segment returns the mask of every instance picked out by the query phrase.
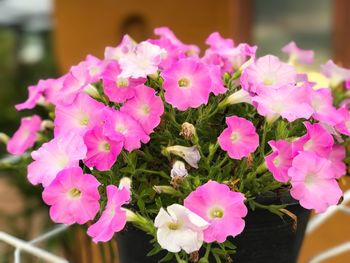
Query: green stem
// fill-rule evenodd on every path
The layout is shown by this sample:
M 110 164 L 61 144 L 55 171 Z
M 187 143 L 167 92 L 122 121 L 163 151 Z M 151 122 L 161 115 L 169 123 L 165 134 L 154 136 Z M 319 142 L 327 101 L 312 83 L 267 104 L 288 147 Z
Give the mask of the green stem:
M 208 243 L 206 247 L 206 251 L 204 257 L 204 258 L 208 260 L 211 249 L 211 243 Z
M 146 169 L 137 169 L 138 172 L 141 172 L 151 174 L 156 174 L 168 179 L 169 177 L 165 172 L 161 171 L 157 171 Z
M 226 154 L 225 157 L 223 159 L 218 165 L 219 168 L 228 160 L 228 156 Z
M 175 253 L 175 256 L 178 263 L 182 263 L 183 262 L 178 253 Z
M 265 145 L 266 141 L 267 129 L 268 126 L 266 121 L 265 120 L 263 127 L 263 133 L 261 142 L 260 147 L 260 151 L 261 159 L 263 159 L 265 154 Z

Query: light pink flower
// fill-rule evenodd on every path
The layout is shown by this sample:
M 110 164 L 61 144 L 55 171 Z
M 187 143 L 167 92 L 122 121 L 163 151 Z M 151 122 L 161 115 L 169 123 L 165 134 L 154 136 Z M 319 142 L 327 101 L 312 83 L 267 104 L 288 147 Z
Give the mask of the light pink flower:
M 306 64 L 312 64 L 314 60 L 314 51 L 312 50 L 307 50 L 301 49 L 297 46 L 295 42 L 292 41 L 282 48 L 282 51 L 290 56 L 289 57 L 290 61 L 296 61 L 297 63 Z
M 101 123 L 101 112 L 105 107 L 105 105 L 95 100 L 86 94 L 81 92 L 77 97 L 73 104 L 69 105 L 57 105 L 55 112 L 55 122 L 54 120 L 55 127 L 54 132 L 56 136 L 69 132 L 73 131 L 77 134 L 84 136 L 85 132 L 91 129 L 95 126 Z
M 120 77 L 125 78 L 145 78 L 149 75 L 157 73 L 158 67 L 162 60 L 166 55 L 166 51 L 158 46 L 150 43 L 145 40 L 137 45 L 133 52 L 128 53 L 120 58 L 119 62 L 121 70 Z
M 26 101 L 22 103 L 16 105 L 15 107 L 18 111 L 26 109 L 33 109 L 37 104 L 39 102 L 44 100 L 43 94 L 45 90 L 44 87 L 44 80 L 40 80 L 38 84 L 37 85 L 33 85 L 28 87 L 28 91 L 29 95 Z
M 106 47 L 105 49 L 104 56 L 105 60 L 115 60 L 117 61 L 122 57 L 134 51 L 135 48 L 137 44 L 129 35 L 124 35 L 122 40 L 120 44 L 116 47 Z
M 258 95 L 252 98 L 253 102 L 257 103 L 257 110 L 260 115 L 265 116 L 269 119 L 273 120 L 281 116 L 291 122 L 299 118 L 310 118 L 313 113 L 313 110 L 307 99 L 307 94 L 304 88 L 297 87 L 292 85 L 279 86 L 281 87 L 276 89 L 272 88 L 266 88 L 258 90 Z
M 105 109 L 103 112 L 105 121 L 104 126 L 104 134 L 112 140 L 118 141 L 122 141 L 124 148 L 130 152 L 131 151 L 137 149 L 141 147 L 141 142 L 146 143 L 151 139 L 145 132 L 139 122 L 126 113 L 111 109 Z
M 119 77 L 121 70 L 119 64 L 115 61 L 110 61 L 102 75 L 104 90 L 105 93 L 111 101 L 118 103 L 122 103 L 131 98 L 134 97 L 135 93 L 134 87 L 141 84 L 145 83 L 145 78 L 140 78 L 136 79 Z
M 276 141 L 269 141 L 268 143 L 271 147 L 273 151 L 271 154 L 265 157 L 266 164 L 269 170 L 272 174 L 275 179 L 280 182 L 285 183 L 289 181 L 288 170 L 292 165 L 293 158 L 295 157 L 295 154 L 293 153 L 292 144 L 284 140 L 280 140 Z
M 99 81 L 101 77 L 102 72 L 103 72 L 106 65 L 105 61 L 98 59 L 98 58 L 91 55 L 88 55 L 83 63 L 85 64 L 87 71 L 89 81 L 87 82 L 92 83 Z
M 343 82 L 344 82 L 349 79 L 350 79 L 350 69 L 346 69 L 341 67 L 337 65 L 331 60 L 330 60 L 325 64 L 321 65 L 321 71 L 330 81 L 331 86 L 337 86 Z
M 209 227 L 204 230 L 204 241 L 210 243 L 215 241 L 221 243 L 225 241 L 229 235 L 235 237 L 243 231 L 245 224 L 244 220 L 242 218 L 246 216 L 248 211 L 244 203 L 244 195 L 238 192 L 232 192 L 227 185 L 218 183 L 214 181 L 210 181 L 199 187 L 188 195 L 184 201 L 184 206 L 210 223 Z
M 336 180 L 332 165 L 330 161 L 324 158 L 322 158 L 312 152 L 303 152 L 294 158 L 292 166 L 288 172 L 291 179 L 292 188 L 290 192 L 293 198 L 297 199 L 304 208 L 313 209 L 318 213 L 324 212 L 330 205 L 336 205 L 342 195 L 342 192 Z
M 51 206 L 50 211 L 50 217 L 55 223 L 72 224 L 76 223 L 80 224 L 84 224 L 88 221 L 93 219 L 99 210 L 99 201 L 100 197 L 98 187 L 100 184 L 95 177 L 89 174 L 83 174 L 81 167 L 73 167 L 61 171 L 49 186 L 45 187 L 42 196 L 45 203 Z
M 188 58 L 186 59 L 182 59 L 175 63 L 170 67 L 164 70 L 160 75 L 164 78 L 163 87 L 165 91 L 165 98 L 168 103 L 182 111 L 186 110 L 189 108 L 196 108 L 203 104 L 207 104 L 212 85 L 209 70 L 205 65 L 198 60 Z
M 220 68 L 219 66 L 209 64 L 208 67 L 209 72 L 211 80 L 211 92 L 216 96 L 220 94 L 224 94 L 227 92 L 227 88 L 224 85 L 224 83 Z
M 40 129 L 41 125 L 41 119 L 38 115 L 34 115 L 31 117 L 26 117 L 21 119 L 21 123 L 19 128 L 18 129 L 14 134 L 7 144 L 7 151 L 12 154 L 15 155 L 19 155 L 23 154 L 26 150 L 34 146 L 35 143 L 37 139 L 37 134 Z
M 267 88 L 277 88 L 282 85 L 295 84 L 297 75 L 295 68 L 292 66 L 279 60 L 279 58 L 272 55 L 267 55 L 256 60 L 255 63 L 250 64 L 243 72 L 241 78 L 240 77 L 242 87 L 246 90 L 254 93 L 260 90 L 264 90 Z
M 129 100 L 121 107 L 120 111 L 128 114 L 132 116 L 136 120 L 140 123 L 146 133 L 148 134 L 152 133 L 154 128 L 155 128 L 159 125 L 161 118 L 162 113 L 163 114 L 164 110 L 164 106 L 161 98 L 157 96 L 155 90 L 144 85 L 140 85 L 135 88 L 136 93 L 134 98 Z
M 89 167 L 96 167 L 97 170 L 104 171 L 108 170 L 112 167 L 121 151 L 123 146 L 123 142 L 110 140 L 108 137 L 103 134 L 102 126 L 97 126 L 90 130 L 86 133 L 84 137 L 84 142 L 87 148 L 86 158 L 83 162 Z
M 339 178 L 346 174 L 346 170 L 347 168 L 344 162 L 343 162 L 346 156 L 346 151 L 344 146 L 340 145 L 334 145 L 327 159 L 330 161 L 331 161 L 333 170 L 336 178 L 338 179 Z
M 311 98 L 311 104 L 314 110 L 314 112 L 313 117 L 317 120 L 324 123 L 331 125 L 335 125 L 343 120 L 343 118 L 341 115 L 333 105 L 333 98 L 331 89 L 327 88 L 323 88 L 315 90 L 311 88 L 307 90 L 309 90 Z
M 109 185 L 106 187 L 107 195 L 107 203 L 106 207 L 98 221 L 89 227 L 87 232 L 89 236 L 93 237 L 93 242 L 106 242 L 112 239 L 114 233 L 121 231 L 125 227 L 126 223 L 126 212 L 122 209 L 122 205 L 128 203 L 131 197 L 130 192 L 127 188 L 123 187 L 120 189 L 113 185 Z
M 293 142 L 293 146 L 296 151 L 300 151 L 313 152 L 321 157 L 327 157 L 330 153 L 334 144 L 334 140 L 332 136 L 318 123 L 312 124 L 308 122 L 303 122 L 307 130 L 306 134 L 297 140 Z
M 228 126 L 220 135 L 218 138 L 219 145 L 223 150 L 227 151 L 230 158 L 235 159 L 240 159 L 247 156 L 251 153 L 255 151 L 259 144 L 259 137 L 253 124 L 253 123 L 243 118 L 235 116 L 231 116 L 226 118 L 226 123 Z
M 343 120 L 337 124 L 335 126 L 336 129 L 341 133 L 345 135 L 350 136 L 350 114 L 349 110 L 345 107 L 341 107 L 343 108 L 338 109 L 338 113 L 342 116 Z
M 63 76 L 56 79 L 49 79 L 45 80 L 44 87 L 45 85 L 45 93 L 44 91 L 45 100 L 50 103 L 54 105 L 56 105 L 60 104 L 62 95 L 61 92 L 62 87 L 63 89 L 63 85 L 65 78 L 68 76 L 66 75 Z
M 86 147 L 84 143 L 82 138 L 78 135 L 73 133 L 69 133 L 62 136 L 56 137 L 49 142 L 42 145 L 37 151 L 33 151 L 31 155 L 34 161 L 28 166 L 28 179 L 32 184 L 36 185 L 40 183 L 45 187 L 49 185 L 55 178 L 57 174 L 61 171 L 66 168 L 79 166 L 79 160 L 85 159 L 86 153 Z

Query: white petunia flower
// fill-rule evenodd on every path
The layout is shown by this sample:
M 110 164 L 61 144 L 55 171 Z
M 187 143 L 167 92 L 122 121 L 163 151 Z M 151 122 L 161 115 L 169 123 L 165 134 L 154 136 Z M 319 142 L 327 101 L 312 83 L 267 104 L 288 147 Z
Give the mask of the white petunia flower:
M 158 242 L 162 248 L 174 253 L 180 252 L 182 248 L 188 254 L 199 250 L 203 243 L 203 232 L 209 225 L 209 223 L 183 206 L 178 204 L 174 204 L 167 207 L 167 211 L 161 208 L 155 220 L 155 227 L 158 228 L 157 233 L 157 238 Z

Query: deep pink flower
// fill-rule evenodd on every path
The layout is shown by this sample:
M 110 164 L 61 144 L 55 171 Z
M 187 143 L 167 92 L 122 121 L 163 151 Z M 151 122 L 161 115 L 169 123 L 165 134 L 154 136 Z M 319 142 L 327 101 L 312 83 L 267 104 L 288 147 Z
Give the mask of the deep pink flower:
M 55 122 L 54 120 L 55 127 L 54 131 L 56 136 L 72 131 L 82 136 L 86 133 L 85 132 L 91 129 L 95 126 L 101 123 L 101 112 L 105 107 L 105 105 L 95 100 L 86 94 L 81 92 L 77 97 L 73 104 L 69 105 L 57 105 L 55 112 Z
M 155 90 L 144 85 L 140 85 L 135 88 L 136 93 L 134 98 L 129 100 L 121 107 L 120 111 L 128 114 L 132 116 L 136 120 L 140 123 L 146 133 L 149 134 L 153 132 L 153 129 L 159 125 L 161 118 L 162 113 L 163 114 L 164 110 L 164 106 L 161 98 L 157 96 Z
M 342 121 L 335 125 L 335 127 L 339 132 L 348 136 L 350 136 L 350 114 L 349 110 L 345 107 L 341 107 L 343 108 L 338 109 L 338 113 L 342 116 L 343 120 Z
M 124 148 L 130 152 L 131 151 L 137 149 L 141 147 L 141 142 L 146 143 L 151 139 L 145 132 L 139 122 L 126 113 L 111 109 L 105 109 L 103 112 L 105 121 L 104 126 L 104 134 L 112 140 L 118 141 L 122 141 Z
M 119 64 L 115 61 L 110 61 L 102 75 L 104 90 L 105 93 L 111 101 L 118 103 L 122 103 L 131 98 L 134 97 L 135 93 L 134 87 L 141 84 L 145 82 L 145 78 L 140 78 L 136 79 L 119 77 L 121 70 Z
M 271 147 L 273 151 L 271 154 L 265 157 L 266 164 L 269 170 L 277 181 L 285 183 L 289 181 L 288 170 L 292 165 L 293 158 L 295 157 L 295 154 L 293 153 L 292 144 L 284 140 L 280 140 L 276 141 L 269 141 L 268 143 Z
M 327 157 L 330 153 L 334 144 L 334 140 L 332 136 L 318 123 L 312 124 L 308 122 L 303 122 L 307 130 L 306 134 L 297 140 L 293 142 L 293 146 L 295 150 L 300 151 L 313 152 L 321 157 Z
M 292 166 L 288 172 L 291 179 L 292 188 L 290 192 L 293 198 L 297 199 L 304 208 L 313 209 L 318 213 L 324 212 L 330 205 L 336 205 L 342 195 L 342 192 L 335 178 L 334 170 L 330 161 L 324 158 L 322 158 L 312 152 L 303 152 L 294 158 Z
M 333 98 L 331 89 L 327 88 L 323 88 L 315 90 L 315 89 L 310 88 L 309 90 L 311 98 L 311 104 L 314 110 L 314 112 L 313 117 L 317 120 L 324 123 L 331 125 L 335 125 L 343 120 L 343 118 L 341 115 L 333 105 Z
M 42 145 L 37 151 L 33 151 L 31 155 L 34 161 L 28 166 L 28 179 L 32 184 L 36 185 L 40 183 L 45 187 L 49 185 L 55 178 L 57 174 L 61 171 L 66 168 L 79 166 L 79 160 L 85 159 L 86 153 L 86 147 L 84 143 L 82 138 L 78 135 L 73 133 L 69 133 L 62 136 L 56 137 L 49 142 Z
M 15 155 L 19 155 L 23 154 L 26 150 L 34 146 L 35 143 L 37 139 L 37 134 L 40 129 L 41 125 L 41 119 L 38 115 L 34 115 L 31 117 L 26 117 L 21 119 L 21 123 L 19 128 L 14 134 L 7 144 L 7 151 L 12 154 Z
M 106 187 L 107 195 L 107 203 L 106 207 L 98 221 L 89 227 L 87 232 L 89 236 L 93 237 L 93 242 L 106 242 L 112 239 L 114 233 L 121 231 L 125 227 L 126 221 L 126 212 L 122 209 L 122 205 L 128 203 L 131 197 L 130 192 L 127 188 L 123 187 L 120 189 L 113 185 L 109 185 Z
M 331 86 L 337 86 L 343 82 L 344 82 L 349 79 L 350 79 L 350 69 L 346 69 L 339 66 L 335 64 L 332 60 L 328 60 L 326 64 L 322 65 L 321 66 L 321 71 L 330 81 Z
M 249 121 L 243 118 L 235 116 L 231 116 L 226 118 L 226 123 L 228 126 L 220 135 L 218 138 L 219 145 L 223 150 L 227 151 L 230 158 L 235 159 L 240 159 L 247 156 L 251 153 L 255 151 L 259 144 L 259 137 L 253 124 Z
M 165 91 L 165 98 L 167 102 L 178 109 L 183 111 L 189 108 L 196 108 L 203 104 L 206 104 L 208 101 L 212 83 L 211 82 L 210 74 L 208 68 L 198 60 L 190 58 L 182 59 L 175 63 L 170 67 L 164 70 L 161 75 L 164 79 L 163 87 Z
M 347 168 L 344 162 L 343 162 L 346 156 L 346 151 L 344 146 L 340 145 L 334 145 L 328 157 L 327 158 L 332 164 L 332 168 L 337 179 L 341 177 L 346 174 L 346 170 Z
M 84 137 L 84 142 L 87 148 L 86 158 L 83 162 L 89 167 L 96 167 L 97 170 L 104 171 L 109 170 L 113 165 L 122 149 L 123 145 L 123 142 L 110 140 L 108 137 L 103 134 L 103 130 L 102 126 L 97 126 L 90 130 L 86 133 Z
M 297 75 L 295 68 L 292 66 L 279 60 L 279 58 L 271 55 L 267 55 L 256 60 L 255 63 L 250 64 L 243 72 L 241 78 L 240 77 L 242 87 L 246 90 L 254 93 L 260 90 L 264 90 L 268 88 L 274 88 L 278 87 L 282 85 L 295 84 Z
M 281 116 L 291 122 L 299 118 L 309 119 L 313 113 L 313 110 L 307 99 L 307 94 L 304 88 L 297 87 L 292 85 L 285 85 L 278 88 L 264 88 L 259 90 L 257 96 L 252 98 L 253 102 L 257 103 L 257 110 L 260 115 L 265 116 L 269 119 L 273 120 Z
M 350 89 L 350 79 L 347 80 L 345 85 L 346 89 Z
M 46 102 L 56 105 L 60 104 L 61 100 L 62 93 L 61 95 L 61 89 L 63 88 L 63 84 L 65 79 L 67 76 L 67 74 L 56 79 L 49 79 L 45 80 L 44 86 L 45 90 L 44 94 Z
M 210 181 L 199 187 L 184 199 L 184 206 L 210 223 L 209 227 L 204 230 L 204 241 L 208 243 L 216 241 L 221 243 L 225 241 L 228 236 L 232 236 L 235 237 L 243 231 L 245 224 L 244 220 L 242 218 L 247 215 L 247 209 L 244 203 L 244 195 L 238 192 L 232 192 L 227 185 L 218 183 L 214 181 Z
M 303 64 L 312 64 L 314 60 L 314 51 L 312 50 L 307 50 L 301 49 L 297 46 L 295 42 L 291 42 L 282 48 L 282 50 L 283 52 L 288 54 L 289 56 L 289 60 L 293 62 L 295 61 L 295 62 Z
M 42 196 L 45 203 L 51 206 L 50 211 L 50 217 L 55 223 L 72 224 L 76 223 L 80 224 L 84 224 L 88 221 L 93 219 L 99 210 L 99 201 L 100 197 L 98 187 L 100 184 L 95 177 L 89 174 L 83 174 L 81 167 L 74 167 L 72 168 L 68 168 L 60 172 L 50 185 L 44 188 Z
M 98 59 L 98 58 L 91 55 L 88 55 L 83 63 L 84 63 L 87 69 L 88 78 L 88 82 L 91 83 L 93 83 L 99 81 L 101 77 L 102 72 L 103 72 L 106 65 L 105 61 Z

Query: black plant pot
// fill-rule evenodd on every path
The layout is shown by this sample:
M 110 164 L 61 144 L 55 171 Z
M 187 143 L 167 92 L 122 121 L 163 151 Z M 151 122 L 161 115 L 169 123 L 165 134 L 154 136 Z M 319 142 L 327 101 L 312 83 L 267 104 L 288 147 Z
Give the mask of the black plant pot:
M 269 196 L 259 197 L 255 200 L 262 204 L 287 204 L 286 209 L 293 213 L 297 218 L 297 226 L 293 219 L 286 215 L 282 218 L 264 209 L 256 209 L 253 211 L 249 211 L 245 219 L 246 225 L 244 231 L 234 239 L 230 239 L 237 247 L 237 253 L 232 256 L 233 262 L 238 263 L 296 263 L 303 239 L 310 213 L 310 211 L 301 207 L 297 201 L 291 198 L 289 194 L 278 195 L 274 194 Z M 143 232 L 129 225 L 126 229 L 117 235 L 120 259 L 120 263 L 156 263 L 167 253 L 165 252 L 152 257 L 146 257 L 146 255 L 152 248 L 150 242 L 150 237 Z M 213 259 L 209 262 L 216 262 Z

